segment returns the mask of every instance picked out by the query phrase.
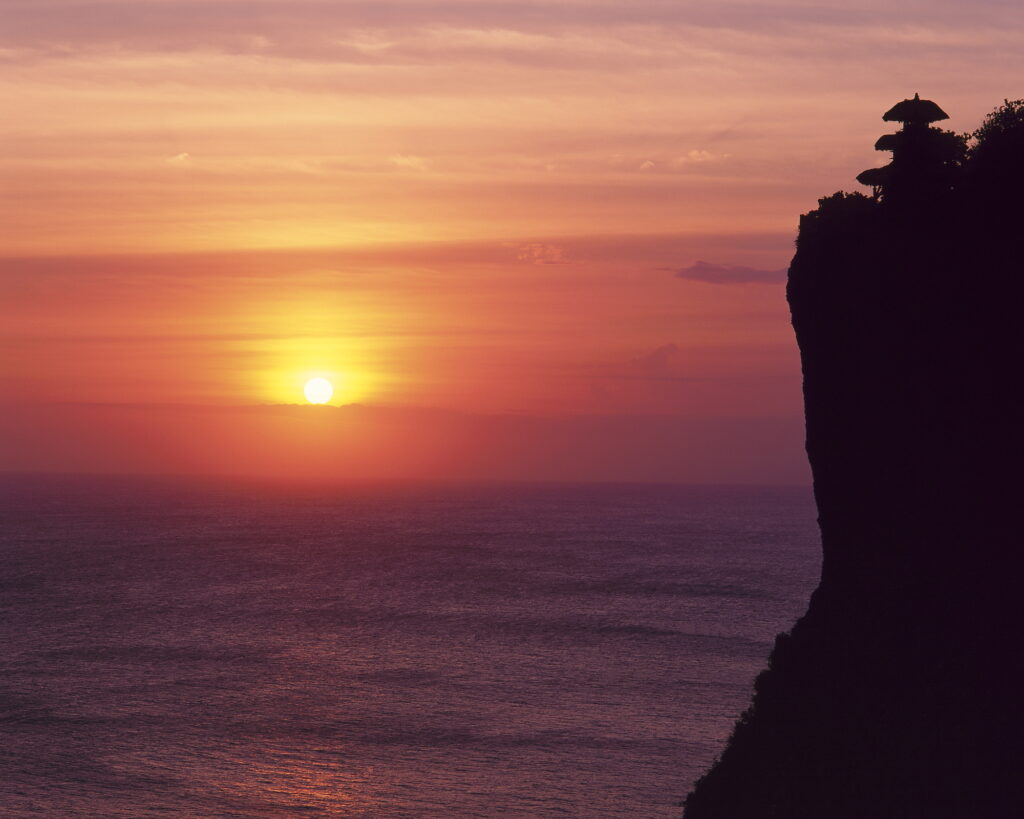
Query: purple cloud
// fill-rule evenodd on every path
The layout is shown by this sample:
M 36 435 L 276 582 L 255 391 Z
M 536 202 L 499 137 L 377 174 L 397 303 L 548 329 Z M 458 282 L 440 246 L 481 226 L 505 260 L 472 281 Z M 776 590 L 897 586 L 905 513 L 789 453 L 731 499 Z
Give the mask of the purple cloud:
M 670 371 L 672 363 L 678 356 L 680 349 L 676 343 L 670 343 L 661 346 L 646 354 L 632 359 L 631 364 L 634 371 L 646 375 L 664 375 Z

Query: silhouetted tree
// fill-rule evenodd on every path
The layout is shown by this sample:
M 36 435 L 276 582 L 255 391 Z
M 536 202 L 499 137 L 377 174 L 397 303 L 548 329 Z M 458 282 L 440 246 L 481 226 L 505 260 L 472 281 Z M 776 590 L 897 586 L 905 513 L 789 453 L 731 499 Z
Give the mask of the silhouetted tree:
M 1019 150 L 1024 133 L 1024 99 L 1011 101 L 1005 100 L 1003 105 L 987 115 L 981 126 L 970 135 L 976 142 L 971 146 L 970 155 L 972 161 L 983 160 L 986 154 L 999 154 Z M 1008 155 L 1002 157 L 1002 161 L 1013 158 Z
M 1008 101 L 988 115 L 981 126 L 971 136 L 973 140 L 967 156 L 967 187 L 972 200 L 971 208 L 982 224 L 995 231 L 1001 231 L 1011 228 L 1018 209 L 1013 206 L 1024 194 L 1024 100 Z

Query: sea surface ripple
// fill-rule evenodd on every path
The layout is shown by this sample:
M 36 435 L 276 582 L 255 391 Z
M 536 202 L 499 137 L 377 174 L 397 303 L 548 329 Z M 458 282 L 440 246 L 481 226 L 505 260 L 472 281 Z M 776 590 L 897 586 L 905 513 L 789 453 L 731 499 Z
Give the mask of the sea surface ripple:
M 310 486 L 166 479 L 6 476 L 0 484 L 0 815 L 114 817 L 678 817 L 680 799 L 721 748 L 775 637 L 803 611 L 820 569 L 811 493 L 806 488 L 716 488 L 655 486 L 455 485 Z

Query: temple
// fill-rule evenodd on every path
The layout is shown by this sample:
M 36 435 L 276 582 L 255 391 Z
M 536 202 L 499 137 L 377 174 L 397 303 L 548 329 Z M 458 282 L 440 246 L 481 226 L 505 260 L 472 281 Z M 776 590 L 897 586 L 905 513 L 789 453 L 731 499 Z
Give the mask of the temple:
M 872 188 L 874 197 L 881 200 L 905 200 L 910 197 L 919 201 L 950 190 L 955 181 L 955 171 L 962 162 L 964 152 L 963 139 L 954 134 L 931 126 L 933 122 L 948 119 L 948 115 L 932 100 L 923 100 L 916 93 L 913 99 L 906 99 L 896 104 L 883 115 L 883 121 L 903 123 L 898 132 L 883 135 L 875 144 L 875 150 L 893 152 L 892 161 L 885 166 L 866 170 L 857 176 L 857 181 Z

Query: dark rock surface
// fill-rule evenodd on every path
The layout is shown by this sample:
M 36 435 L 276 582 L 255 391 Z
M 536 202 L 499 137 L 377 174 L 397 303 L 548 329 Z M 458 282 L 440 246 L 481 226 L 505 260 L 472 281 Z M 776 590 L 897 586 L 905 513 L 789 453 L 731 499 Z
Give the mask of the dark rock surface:
M 988 117 L 967 152 L 951 162 L 949 151 L 931 178 L 918 162 L 907 188 L 876 190 L 876 198 L 838 193 L 803 218 L 787 291 L 803 365 L 807 439 L 823 542 L 822 579 L 805 616 L 777 642 L 766 670 L 757 680 L 754 700 L 717 763 L 687 797 L 685 819 L 896 817 L 977 819 L 1024 816 L 1024 694 L 1021 690 L 1024 617 L 1024 497 L 1024 240 L 1024 103 L 1008 103 Z M 947 144 L 961 137 L 934 129 Z

